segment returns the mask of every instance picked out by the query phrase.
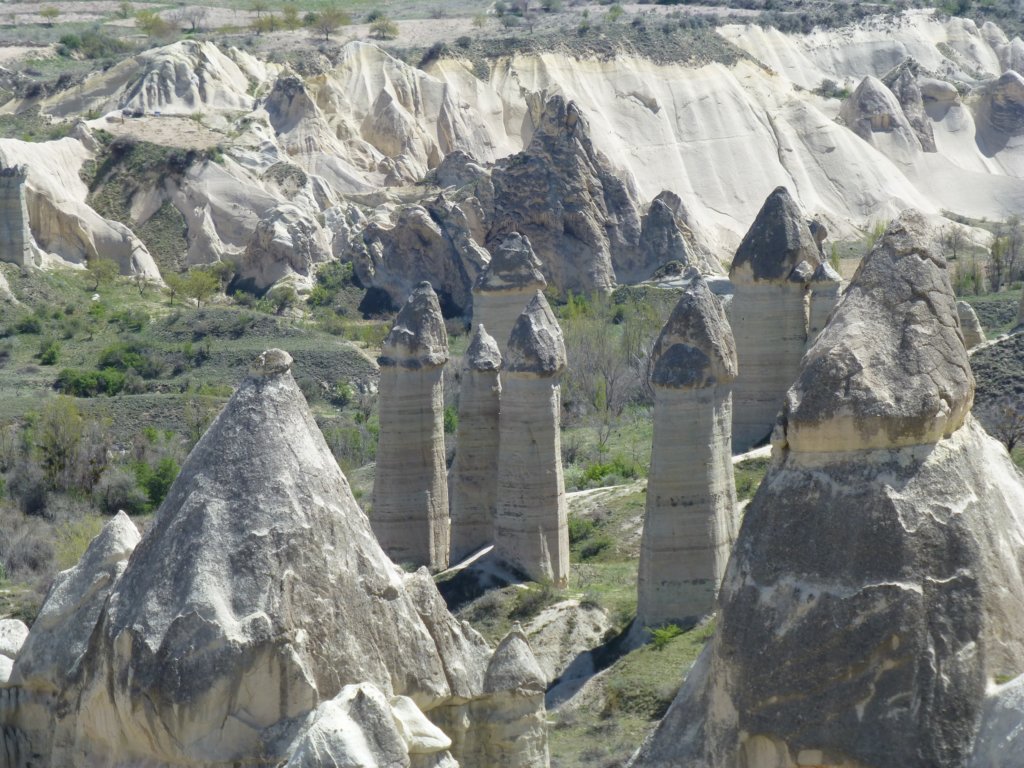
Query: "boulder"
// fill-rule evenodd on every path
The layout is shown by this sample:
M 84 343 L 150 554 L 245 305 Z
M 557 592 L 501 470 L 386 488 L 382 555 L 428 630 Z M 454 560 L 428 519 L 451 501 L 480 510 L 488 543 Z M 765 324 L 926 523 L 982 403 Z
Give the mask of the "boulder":
M 380 428 L 373 495 L 373 529 L 382 547 L 394 561 L 439 570 L 447 567 L 449 562 L 450 527 L 443 420 L 444 413 L 443 368 L 448 359 L 448 339 L 438 299 L 429 283 L 423 282 L 415 289 L 398 315 L 381 351 L 379 393 Z
M 282 204 L 270 210 L 260 218 L 248 246 L 238 261 L 238 273 L 241 279 L 252 285 L 257 291 L 264 291 L 280 281 L 287 279 L 297 287 L 308 289 L 312 287 L 316 265 L 331 260 L 331 243 L 325 231 L 314 218 L 292 204 Z
M 525 150 L 498 162 L 491 173 L 494 190 L 494 215 L 487 243 L 511 231 L 528 236 L 542 263 L 545 276 L 560 293 L 610 290 L 617 280 L 628 282 L 645 279 L 658 265 L 645 264 L 639 255 L 640 217 L 635 191 L 613 175 L 608 159 L 592 145 L 589 123 L 575 103 L 554 95 L 546 104 Z
M 894 222 L 864 261 L 825 331 L 809 351 L 776 429 L 772 463 L 746 514 L 721 587 L 717 630 L 660 725 L 632 763 L 636 766 L 791 768 L 796 764 L 883 768 L 968 765 L 988 684 L 1024 662 L 1024 583 L 1019 542 L 1024 541 L 1024 486 L 1006 451 L 967 416 L 973 385 L 955 318 L 955 301 L 944 261 L 928 252 L 924 218 L 907 212 Z M 846 440 L 809 439 L 842 433 Z
M 982 343 L 986 340 L 984 330 L 976 313 L 973 308 L 968 302 L 960 300 L 956 302 L 956 308 L 959 322 L 965 346 L 969 350 Z
M 492 543 L 497 495 L 499 414 L 501 385 L 499 379 L 501 352 L 496 342 L 487 332 L 483 324 L 478 324 L 464 357 L 459 386 L 459 417 L 456 438 L 457 449 L 452 474 L 451 503 L 451 559 L 453 563 Z
M 797 203 L 784 187 L 778 187 L 769 195 L 737 250 L 730 271 L 735 293 L 728 310 L 739 361 L 739 374 L 734 386 L 733 449 L 740 451 L 746 450 L 768 437 L 787 389 L 797 374 L 808 336 L 807 300 L 812 278 L 821 261 L 819 248 Z
M 695 274 L 656 340 L 651 356 L 650 379 L 654 394 L 654 432 L 639 561 L 637 627 L 656 627 L 672 623 L 687 627 L 714 610 L 715 598 L 738 527 L 735 486 L 732 465 L 732 383 L 737 373 L 737 355 L 732 333 L 722 305 L 699 274 Z
M 498 483 L 494 538 L 498 557 L 532 580 L 566 584 L 569 573 L 569 549 L 566 504 L 560 447 L 561 375 L 566 365 L 566 353 L 560 327 L 543 294 L 538 290 L 513 327 L 503 360 L 499 445 Z
M 526 236 L 514 232 L 505 235 L 490 244 L 491 260 L 480 274 L 473 288 L 473 322 L 487 326 L 501 351 L 506 349 L 511 331 L 519 316 L 538 291 L 542 291 L 548 286 L 541 270 L 541 265 L 532 248 L 530 241 Z

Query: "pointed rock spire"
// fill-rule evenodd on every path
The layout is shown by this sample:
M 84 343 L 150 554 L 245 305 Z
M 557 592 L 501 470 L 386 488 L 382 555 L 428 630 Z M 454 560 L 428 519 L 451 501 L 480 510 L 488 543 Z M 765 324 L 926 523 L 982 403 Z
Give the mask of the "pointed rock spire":
M 814 269 L 821 261 L 818 249 L 802 211 L 787 189 L 780 185 L 769 195 L 736 252 L 729 277 L 735 282 L 786 281 L 797 267 L 805 260 Z
M 488 334 L 483 324 L 479 322 L 473 334 L 465 356 L 466 364 L 470 369 L 478 372 L 499 371 L 501 364 L 502 358 L 500 349 L 495 339 Z
M 538 291 L 517 320 L 510 335 L 504 361 L 504 370 L 510 373 L 543 376 L 553 376 L 564 371 L 567 360 L 562 332 L 555 316 L 542 292 Z
M 533 250 L 527 237 L 516 232 L 510 232 L 490 245 L 491 261 L 481 273 L 473 289 L 473 314 L 474 322 L 485 325 L 494 337 L 499 349 L 504 350 L 513 326 L 527 304 L 538 290 L 543 291 L 548 284 L 541 271 L 541 265 Z
M 438 298 L 428 281 L 423 281 L 416 286 L 399 312 L 392 328 L 384 342 L 378 362 L 382 365 L 396 365 L 407 368 L 433 367 L 442 365 L 448 360 L 448 338 Z

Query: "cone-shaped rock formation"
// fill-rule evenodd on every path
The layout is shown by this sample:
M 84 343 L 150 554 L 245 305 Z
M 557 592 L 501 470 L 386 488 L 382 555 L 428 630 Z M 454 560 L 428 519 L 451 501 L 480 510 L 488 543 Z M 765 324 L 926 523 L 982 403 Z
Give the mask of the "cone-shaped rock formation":
M 438 570 L 448 566 L 450 530 L 443 422 L 443 367 L 448 358 L 447 334 L 437 297 L 429 283 L 423 282 L 411 294 L 383 345 L 380 359 L 380 430 L 373 497 L 373 529 L 382 547 L 395 562 L 422 565 Z
M 460 383 L 456 457 L 452 473 L 451 506 L 451 560 L 455 562 L 492 542 L 497 495 L 499 436 L 500 380 L 501 353 L 496 342 L 481 324 L 476 328 L 464 358 Z
M 566 353 L 560 326 L 543 295 L 539 290 L 513 327 L 503 362 L 497 509 L 495 521 L 495 545 L 498 556 L 532 579 L 565 583 L 569 573 L 569 553 L 566 504 L 560 448 L 560 377 L 566 366 Z
M 735 450 L 746 450 L 768 436 L 786 390 L 795 377 L 805 348 L 808 330 L 806 302 L 809 283 L 821 260 L 818 246 L 797 203 L 783 186 L 770 194 L 736 252 L 730 273 L 736 291 L 729 308 L 729 317 L 736 344 L 740 371 L 734 387 L 733 442 Z
M 488 328 L 500 350 L 505 351 L 512 328 L 520 315 L 536 293 L 545 290 L 547 283 L 541 271 L 541 265 L 533 251 L 528 238 L 518 233 L 512 232 L 500 238 L 491 245 L 491 261 L 478 278 L 473 291 L 473 321 Z
M 956 306 L 961 330 L 966 348 L 970 350 L 974 347 L 982 343 L 986 340 L 984 330 L 976 313 L 973 308 L 968 302 L 959 300 Z
M 957 326 L 955 302 L 945 261 L 929 252 L 925 218 L 910 211 L 895 221 L 861 266 L 827 328 L 808 352 L 776 429 L 773 462 L 746 514 L 721 588 L 718 629 L 661 724 L 633 764 L 637 766 L 791 768 L 795 765 L 855 766 L 859 768 L 962 767 L 968 763 L 988 682 L 1024 663 L 1024 586 L 1019 542 L 1024 541 L 1024 487 L 1006 452 L 968 416 L 974 384 Z
M 731 458 L 732 384 L 737 372 L 737 357 L 732 333 L 721 305 L 701 276 L 695 274 L 659 335 L 652 353 L 651 383 L 655 393 L 653 443 L 639 564 L 637 625 L 652 627 L 671 623 L 686 624 L 713 611 L 715 599 L 737 530 L 736 495 Z

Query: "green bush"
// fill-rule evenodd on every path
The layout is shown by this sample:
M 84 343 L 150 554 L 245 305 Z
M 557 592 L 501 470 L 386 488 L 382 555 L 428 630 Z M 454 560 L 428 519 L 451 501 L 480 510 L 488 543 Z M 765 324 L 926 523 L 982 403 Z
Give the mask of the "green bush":
M 153 466 L 145 462 L 137 462 L 134 466 L 135 475 L 138 483 L 145 491 L 148 498 L 148 509 L 155 509 L 161 504 L 174 480 L 180 472 L 180 467 L 175 459 L 171 457 L 162 458 Z
M 651 643 L 654 649 L 660 651 L 664 649 L 672 639 L 683 634 L 683 630 L 676 624 L 668 624 L 651 630 Z
M 146 492 L 140 487 L 135 474 L 122 467 L 116 467 L 107 469 L 93 490 L 93 500 L 103 513 L 110 515 L 116 514 L 121 509 L 130 515 L 137 515 L 145 511 L 148 501 Z
M 626 460 L 620 456 L 616 456 L 609 463 L 594 463 L 587 466 L 582 473 L 580 480 L 580 486 L 584 488 L 610 484 L 606 481 L 619 478 L 628 479 L 636 478 L 640 474 L 641 470 L 637 464 Z
M 42 332 L 42 324 L 41 319 L 33 315 L 28 315 L 18 320 L 14 326 L 15 331 L 20 334 L 38 334 Z
M 58 374 L 54 387 L 59 391 L 66 395 L 78 397 L 94 397 L 102 394 L 115 395 L 123 390 L 125 382 L 125 374 L 119 371 L 111 369 L 100 370 L 64 369 Z
M 39 356 L 40 364 L 45 365 L 54 365 L 57 361 L 59 357 L 61 349 L 60 343 L 51 339 L 44 339 L 40 346 Z
M 443 419 L 444 431 L 445 434 L 455 434 L 458 426 L 458 411 L 456 407 L 452 406 L 449 406 L 444 409 Z
M 571 546 L 577 544 L 595 533 L 597 526 L 594 520 L 588 518 L 574 517 L 568 518 L 568 530 L 569 542 Z
M 123 372 L 133 369 L 145 379 L 157 378 L 163 375 L 166 366 L 163 361 L 149 353 L 141 344 L 133 342 L 120 342 L 105 348 L 101 351 L 97 365 L 101 369 L 112 369 Z

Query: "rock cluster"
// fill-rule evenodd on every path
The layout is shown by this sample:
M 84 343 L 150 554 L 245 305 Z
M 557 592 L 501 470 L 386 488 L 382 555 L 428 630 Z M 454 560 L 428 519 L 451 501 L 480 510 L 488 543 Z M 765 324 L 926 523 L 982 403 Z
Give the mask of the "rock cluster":
M 500 350 L 504 351 L 515 322 L 536 293 L 545 290 L 547 283 L 541 271 L 541 265 L 526 236 L 514 232 L 504 235 L 490 245 L 491 259 L 486 268 L 482 271 L 473 288 L 473 312 L 474 322 L 485 325 L 493 336 Z
M 915 134 L 924 152 L 937 152 L 932 125 L 925 109 L 925 98 L 920 80 L 931 80 L 928 74 L 915 59 L 909 58 L 881 78 L 882 83 L 895 95 L 904 115 Z M 927 83 L 924 90 L 930 92 Z
M 839 116 L 846 125 L 861 138 L 888 154 L 905 160 L 922 151 L 921 141 L 895 93 L 880 80 L 872 76 L 866 76 L 850 96 L 842 102 Z M 913 90 L 904 78 L 899 78 L 899 85 L 904 96 L 913 97 Z M 934 138 L 931 146 L 934 150 Z
M 452 472 L 451 507 L 451 561 L 455 562 L 492 542 L 497 495 L 499 442 L 500 382 L 501 352 L 496 342 L 487 332 L 483 324 L 478 324 L 464 357 L 459 390 L 459 418 L 456 438 L 458 448 Z
M 1019 672 L 1024 661 L 1024 582 L 1018 542 L 1024 541 L 1024 486 L 1005 451 L 970 418 L 973 382 L 945 262 L 928 250 L 925 218 L 910 211 L 895 221 L 863 262 L 827 328 L 808 352 L 775 431 L 772 465 L 747 511 L 722 584 L 717 632 L 634 765 L 707 767 L 738 764 L 756 768 L 829 765 L 871 768 L 968 765 L 988 685 L 1000 675 Z
M 313 218 L 294 205 L 282 204 L 270 210 L 260 218 L 248 246 L 238 260 L 238 273 L 240 278 L 251 283 L 256 290 L 262 291 L 286 278 L 302 287 L 311 288 L 316 265 L 328 261 L 331 257 L 330 242 L 325 232 Z
M 24 267 L 34 263 L 31 245 L 32 240 L 25 194 L 25 186 L 28 170 L 26 166 L 17 165 L 0 168 L 0 261 L 11 263 Z
M 566 504 L 560 446 L 561 375 L 566 365 L 566 353 L 560 327 L 543 294 L 538 290 L 513 327 L 504 356 L 501 377 L 502 386 L 500 419 L 497 503 L 494 538 L 497 555 L 532 580 L 565 584 L 569 573 L 569 551 Z
M 61 575 L 17 659 L 11 683 L 0 687 L 0 752 L 11 767 L 102 765 L 286 765 L 295 768 L 343 765 L 431 767 L 547 765 L 542 693 L 538 693 L 529 648 L 515 632 L 496 655 L 474 631 L 450 615 L 426 570 L 406 575 L 383 554 L 290 373 L 291 357 L 278 349 L 265 352 L 192 452 L 142 541 L 123 514 L 109 522 L 76 568 Z M 494 745 L 508 747 L 497 760 Z
M 796 375 L 808 336 L 808 292 L 821 261 L 820 250 L 796 202 L 784 187 L 778 187 L 769 195 L 736 252 L 730 272 L 736 293 L 729 307 L 729 317 L 737 348 L 740 371 L 734 387 L 733 448 L 740 451 L 746 450 L 767 437 L 782 403 L 784 394 Z
M 381 367 L 379 388 L 380 426 L 373 497 L 372 527 L 385 552 L 397 563 L 429 566 L 433 571 L 447 568 L 449 560 L 450 528 L 443 421 L 443 370 L 448 358 L 448 339 L 438 299 L 429 283 L 422 282 L 412 293 L 400 312 L 384 344 L 378 361 Z
M 684 626 L 713 611 L 716 595 L 738 527 L 731 447 L 732 411 L 732 383 L 737 373 L 737 355 L 732 333 L 720 303 L 701 276 L 694 275 L 657 339 L 651 355 L 651 384 L 655 394 L 653 442 L 639 564 L 637 626 L 654 627 L 672 623 Z

